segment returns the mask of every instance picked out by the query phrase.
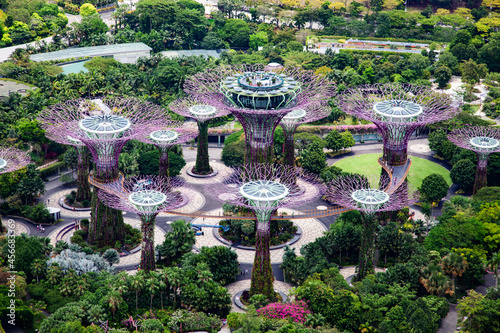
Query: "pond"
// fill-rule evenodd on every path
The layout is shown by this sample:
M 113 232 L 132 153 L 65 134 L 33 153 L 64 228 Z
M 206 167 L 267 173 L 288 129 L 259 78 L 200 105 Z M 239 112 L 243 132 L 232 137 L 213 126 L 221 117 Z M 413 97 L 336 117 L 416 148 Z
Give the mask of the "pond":
M 63 70 L 63 74 L 67 74 L 66 75 L 73 73 L 77 73 L 81 72 L 85 73 L 88 72 L 88 69 L 84 67 L 85 62 L 89 61 L 88 60 L 84 60 L 84 61 L 77 62 L 65 65 L 61 65 L 61 66 Z

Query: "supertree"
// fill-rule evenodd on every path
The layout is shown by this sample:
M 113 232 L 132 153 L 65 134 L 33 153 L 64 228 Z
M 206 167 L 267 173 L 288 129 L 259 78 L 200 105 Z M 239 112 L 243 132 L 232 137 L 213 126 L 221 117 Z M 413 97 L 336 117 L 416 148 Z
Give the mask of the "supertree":
M 296 180 L 301 179 L 317 187 L 319 196 L 324 192 L 323 187 L 315 176 L 297 168 L 285 165 L 275 165 L 260 163 L 249 163 L 236 169 L 222 183 L 213 183 L 206 186 L 207 193 L 212 193 L 218 200 L 249 209 L 254 212 L 257 220 L 256 227 L 257 231 L 256 238 L 256 252 L 252 271 L 250 295 L 263 294 L 271 300 L 275 299 L 275 294 L 273 288 L 274 277 L 272 271 L 270 257 L 270 221 L 272 214 L 282 207 L 300 207 L 316 197 L 312 196 L 304 198 L 302 189 L 297 184 Z
M 284 116 L 280 123 L 283 129 L 285 139 L 284 144 L 284 154 L 283 163 L 289 165 L 293 166 L 295 162 L 294 134 L 298 126 L 305 123 L 312 122 L 326 117 L 331 113 L 331 109 L 325 101 L 321 103 L 311 104 L 303 109 L 296 109 Z
M 168 120 L 165 109 L 150 103 L 131 98 L 120 98 L 116 97 L 103 99 L 77 99 L 54 105 L 42 111 L 38 117 L 43 128 L 64 138 L 70 137 L 81 141 L 91 152 L 95 168 L 93 177 L 103 183 L 114 181 L 118 176 L 118 158 L 121 150 L 128 141 L 137 137 L 149 126 L 156 125 Z M 89 228 L 88 243 L 101 247 L 108 246 L 114 246 L 117 241 L 124 240 L 125 230 L 121 211 L 114 210 L 102 204 L 98 196 L 99 189 L 95 188 L 92 196 L 91 215 L 91 222 Z
M 53 141 L 64 145 L 68 145 L 74 147 L 77 151 L 78 156 L 77 169 L 77 184 L 76 199 L 79 203 L 85 200 L 91 200 L 91 192 L 90 187 L 88 182 L 89 166 L 89 154 L 88 150 L 85 145 L 81 140 L 71 137 L 72 136 L 62 137 L 60 134 L 57 127 L 48 127 L 45 132 L 45 136 L 49 139 Z
M 109 183 L 92 182 L 101 189 L 98 195 L 102 203 L 117 210 L 135 213 L 140 217 L 142 235 L 140 268 L 148 272 L 155 269 L 154 230 L 156 217 L 160 212 L 169 211 L 177 208 L 186 203 L 185 199 L 178 189 L 185 186 L 184 182 L 177 178 L 169 178 L 161 176 L 142 176 L 130 178 L 125 178 L 121 176 L 118 181 Z
M 192 129 L 182 128 L 181 123 L 174 122 L 168 125 L 154 126 L 149 127 L 147 132 L 142 133 L 142 135 L 136 138 L 139 141 L 156 146 L 160 150 L 159 169 L 159 176 L 169 177 L 169 165 L 168 154 L 171 148 L 175 145 L 185 143 L 192 140 L 197 136 L 197 132 Z
M 210 175 L 213 171 L 209 163 L 208 144 L 208 131 L 209 121 L 212 119 L 227 115 L 229 114 L 229 111 L 224 108 L 218 108 L 195 98 L 188 97 L 181 99 L 175 100 L 169 105 L 169 109 L 173 112 L 183 116 L 195 119 L 198 125 L 198 132 L 197 155 L 195 165 L 191 171 L 195 174 L 202 175 Z
M 390 211 L 395 211 L 414 204 L 419 198 L 418 192 L 405 181 L 393 191 L 388 192 L 384 191 L 390 186 L 390 179 L 387 177 L 381 177 L 378 188 L 372 188 L 368 179 L 360 175 L 345 175 L 337 178 L 327 185 L 327 192 L 325 197 L 330 203 L 337 204 L 346 208 L 360 211 L 363 216 L 363 230 L 360 250 L 357 280 L 360 281 L 367 275 L 374 272 L 373 260 L 375 241 L 375 233 L 377 226 L 375 218 L 375 214 L 379 212 Z
M 356 87 L 345 91 L 337 97 L 337 103 L 341 109 L 355 117 L 373 122 L 383 137 L 383 160 L 390 166 L 401 166 L 407 164 L 407 151 L 408 141 L 411 135 L 415 130 L 428 124 L 441 121 L 452 117 L 459 112 L 459 105 L 453 104 L 451 97 L 447 94 L 435 92 L 429 87 L 406 84 L 376 84 Z
M 313 104 L 327 100 L 334 95 L 335 87 L 325 76 L 316 75 L 312 72 L 293 68 L 278 68 L 265 72 L 263 64 L 249 66 L 245 65 L 227 66 L 209 69 L 187 79 L 184 88 L 186 92 L 208 104 L 213 105 L 218 108 L 226 108 L 237 118 L 244 128 L 246 141 L 246 163 L 257 162 L 271 162 L 273 155 L 273 142 L 274 130 L 285 115 L 297 109 L 307 109 L 308 105 Z
M 475 194 L 478 190 L 487 185 L 487 164 L 490 154 L 500 152 L 500 131 L 498 128 L 490 127 L 483 127 L 478 126 L 474 127 L 465 127 L 455 130 L 448 134 L 448 139 L 453 143 L 459 147 L 473 151 L 477 154 L 478 158 L 477 170 L 473 192 Z
M 21 150 L 15 148 L 7 147 L 0 147 L 0 174 L 9 173 L 20 169 L 24 167 L 30 163 L 30 159 L 29 155 L 25 152 Z M 0 215 L 0 232 L 4 231 L 3 230 L 3 226 Z

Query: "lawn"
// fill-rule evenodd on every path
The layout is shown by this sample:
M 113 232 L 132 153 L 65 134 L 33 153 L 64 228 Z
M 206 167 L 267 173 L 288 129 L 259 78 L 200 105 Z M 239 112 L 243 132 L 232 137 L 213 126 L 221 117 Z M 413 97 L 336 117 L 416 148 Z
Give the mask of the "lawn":
M 382 155 L 378 154 L 365 154 L 346 158 L 345 158 L 335 163 L 334 165 L 343 169 L 344 171 L 362 174 L 369 176 L 378 177 L 381 173 L 381 167 L 376 160 Z M 449 171 L 443 167 L 433 162 L 420 158 L 412 156 L 412 165 L 407 179 L 416 187 L 420 187 L 423 179 L 430 174 L 435 173 L 442 175 L 450 186 L 452 183 L 451 179 L 449 175 Z

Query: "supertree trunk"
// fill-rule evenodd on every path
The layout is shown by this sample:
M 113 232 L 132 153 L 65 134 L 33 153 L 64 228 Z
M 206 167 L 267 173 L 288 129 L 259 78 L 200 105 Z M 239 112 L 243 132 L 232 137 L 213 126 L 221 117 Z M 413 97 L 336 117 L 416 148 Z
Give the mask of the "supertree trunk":
M 489 156 L 489 154 L 486 154 L 478 153 L 478 162 L 473 193 L 474 194 L 476 194 L 478 190 L 479 190 L 484 187 L 487 186 L 487 164 Z
M 394 145 L 394 142 L 391 142 L 391 140 L 386 140 L 384 137 L 383 152 L 383 160 L 387 162 L 391 166 L 400 166 L 406 164 L 407 160 L 407 145 Z
M 205 175 L 209 174 L 213 171 L 209 164 L 208 145 L 208 122 L 198 121 L 198 128 L 199 132 L 198 136 L 197 153 L 196 164 L 192 171 L 196 174 Z
M 98 193 L 100 190 L 95 186 L 92 197 L 91 214 L 91 221 L 89 227 L 89 233 L 87 242 L 100 248 L 107 246 L 114 247 L 117 241 L 123 241 L 125 234 L 125 227 L 124 225 L 122 211 L 111 208 L 103 204 L 99 198 Z M 113 166 L 109 168 L 100 168 L 95 171 L 95 179 L 101 182 L 110 182 L 118 177 L 118 166 Z
M 142 233 L 141 252 L 141 261 L 140 268 L 147 272 L 155 270 L 155 260 L 154 237 L 155 215 L 141 215 L 141 229 Z
M 91 201 L 91 193 L 90 186 L 88 182 L 89 170 L 89 153 L 87 147 L 80 147 L 78 149 L 77 182 L 77 186 L 76 199 L 79 203 L 85 200 Z
M 265 295 L 270 301 L 273 301 L 277 298 L 273 287 L 274 278 L 271 265 L 270 252 L 270 233 L 269 220 L 270 214 L 262 214 L 268 216 L 259 216 L 261 214 L 257 213 L 258 220 L 257 221 L 256 246 L 256 251 L 252 271 L 251 281 L 250 296 L 261 294 Z
M 374 273 L 374 266 L 373 262 L 375 247 L 375 233 L 377 224 L 375 218 L 374 214 L 364 214 L 364 218 L 363 231 L 360 250 L 359 257 L 359 262 L 358 273 L 356 277 L 356 281 L 360 281 L 365 278 L 369 274 Z
M 273 151 L 273 147 L 272 146 L 268 147 L 253 147 L 249 145 L 251 144 L 247 144 L 247 146 L 245 154 L 245 164 L 256 163 L 265 163 L 269 164 L 273 162 L 273 158 L 274 156 Z
M 159 168 L 159 176 L 165 177 L 169 177 L 169 158 L 168 153 L 169 155 L 169 149 L 160 149 Z
M 286 165 L 294 166 L 295 164 L 295 160 L 294 139 L 294 131 L 288 131 L 284 130 L 284 134 L 285 138 L 284 143 L 284 151 L 283 164 Z
M 386 125 L 378 125 L 379 131 L 383 137 L 383 160 L 386 161 L 389 166 L 401 166 L 407 164 L 407 155 L 408 141 L 411 134 L 415 129 L 415 126 L 403 126 L 399 124 L 390 126 Z

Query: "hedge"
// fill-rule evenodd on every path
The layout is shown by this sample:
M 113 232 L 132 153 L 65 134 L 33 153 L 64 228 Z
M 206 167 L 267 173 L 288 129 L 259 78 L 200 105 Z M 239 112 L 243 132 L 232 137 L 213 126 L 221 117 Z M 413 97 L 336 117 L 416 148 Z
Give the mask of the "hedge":
M 57 162 L 45 168 L 41 169 L 39 169 L 40 175 L 41 178 L 42 176 L 42 179 L 46 178 L 50 175 L 54 174 L 64 167 L 65 167 L 64 162 Z

